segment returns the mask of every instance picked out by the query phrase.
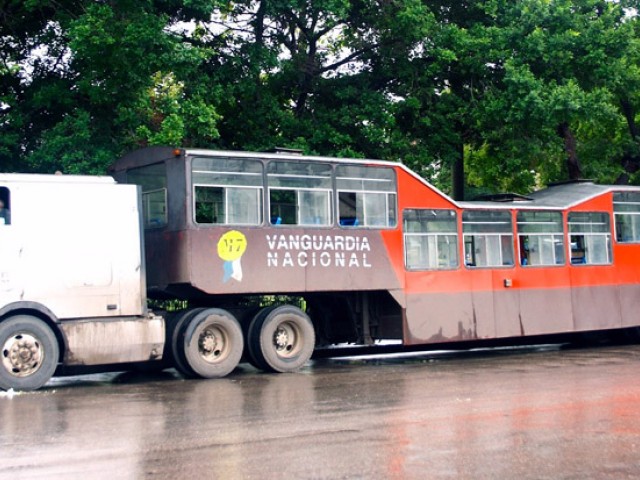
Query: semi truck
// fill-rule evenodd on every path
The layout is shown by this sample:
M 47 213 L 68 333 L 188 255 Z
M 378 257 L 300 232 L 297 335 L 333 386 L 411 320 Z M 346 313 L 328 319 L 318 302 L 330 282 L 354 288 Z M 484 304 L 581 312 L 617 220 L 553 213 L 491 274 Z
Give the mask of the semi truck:
M 0 343 L 1 352 L 0 389 L 37 389 L 49 380 L 59 365 L 82 366 L 157 360 L 162 358 L 165 333 L 165 321 L 147 310 L 143 243 L 138 188 L 133 185 L 119 185 L 111 177 L 52 175 L 0 174 L 0 196 L 11 219 L 0 224 Z
M 588 181 L 566 182 L 525 195 L 501 194 L 464 202 L 455 201 L 398 162 L 306 156 L 293 152 L 267 153 L 152 147 L 132 152 L 112 164 L 110 177 L 0 174 L 0 281 L 0 388 L 29 390 L 41 387 L 54 375 L 76 367 L 107 366 L 118 369 L 143 362 L 160 368 L 173 366 L 186 377 L 213 378 L 228 375 L 243 360 L 266 372 L 292 372 L 300 369 L 317 349 L 347 344 L 365 347 L 383 340 L 411 349 L 458 345 L 519 344 L 588 334 L 638 336 L 640 303 L 640 187 L 596 184 Z M 156 305 L 172 305 L 172 313 L 148 309 L 149 300 Z

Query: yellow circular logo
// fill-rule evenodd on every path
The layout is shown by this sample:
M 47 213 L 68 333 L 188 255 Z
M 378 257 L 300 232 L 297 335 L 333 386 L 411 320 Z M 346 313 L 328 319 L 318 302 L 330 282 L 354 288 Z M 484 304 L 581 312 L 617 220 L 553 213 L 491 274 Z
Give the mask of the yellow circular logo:
M 218 242 L 217 247 L 218 255 L 222 260 L 231 262 L 239 259 L 245 251 L 247 247 L 247 241 L 245 235 L 238 231 L 233 230 L 223 234 Z

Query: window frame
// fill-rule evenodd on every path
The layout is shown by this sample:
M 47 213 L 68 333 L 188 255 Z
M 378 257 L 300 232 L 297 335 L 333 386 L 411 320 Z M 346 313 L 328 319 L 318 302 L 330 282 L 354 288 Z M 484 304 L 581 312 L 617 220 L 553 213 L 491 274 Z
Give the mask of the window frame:
M 636 191 L 618 191 L 613 193 L 612 197 L 614 218 L 614 236 L 617 244 L 640 244 L 640 192 Z M 622 234 L 619 230 L 619 218 L 628 218 L 632 220 L 631 228 L 633 232 L 633 236 L 631 240 L 623 240 L 618 237 Z M 632 205 L 637 207 L 636 211 L 617 210 L 617 206 L 621 205 Z M 637 197 L 636 201 L 624 201 L 619 198 L 624 196 L 629 197 Z
M 570 265 L 579 267 L 584 266 L 596 266 L 609 265 L 613 264 L 613 255 L 610 213 L 606 212 L 576 212 L 568 212 L 567 218 L 568 254 L 569 261 Z M 589 239 L 595 237 L 605 237 L 605 250 L 607 257 L 607 261 L 605 262 L 574 262 L 573 249 L 573 242 L 572 238 L 580 236 L 585 237 L 585 245 L 583 258 L 587 260 L 587 252 L 589 251 L 587 247 Z M 606 231 L 602 232 L 572 232 L 572 225 L 606 225 Z M 588 215 L 592 216 L 599 215 L 604 215 L 606 219 L 606 223 L 597 223 L 593 221 L 587 222 L 582 222 L 572 221 L 571 217 L 575 215 Z
M 191 159 L 190 170 L 191 194 L 192 198 L 191 205 L 191 220 L 195 225 L 200 227 L 223 226 L 260 226 L 264 224 L 264 165 L 261 160 L 250 158 L 196 156 Z M 224 210 L 224 222 L 197 222 L 198 198 L 197 189 L 212 188 L 222 189 Z M 256 221 L 229 221 L 230 205 L 233 205 L 233 201 L 229 201 L 229 195 L 233 190 L 242 191 L 255 191 L 256 200 L 252 208 Z M 258 167 L 255 172 L 244 169 L 232 170 L 225 170 L 221 168 L 208 170 L 195 169 L 206 167 L 197 165 L 197 160 L 207 160 L 222 163 L 225 162 L 240 162 L 244 163 L 251 162 Z M 202 180 L 194 181 L 195 174 L 227 176 L 259 178 L 259 182 L 236 183 L 223 183 L 216 179 L 204 184 Z
M 126 172 L 126 179 L 127 183 L 139 185 L 141 189 L 141 193 L 143 222 L 143 228 L 146 230 L 165 228 L 168 224 L 168 192 L 166 162 L 159 162 L 148 165 L 132 168 Z M 151 182 L 140 181 L 146 176 L 139 176 L 138 173 L 146 171 L 153 171 L 153 169 L 163 170 L 161 174 L 152 175 L 156 179 L 161 179 L 159 186 L 155 185 L 149 188 Z M 158 193 L 162 193 L 162 197 L 160 217 L 151 217 L 152 211 L 150 197 Z M 147 179 L 152 176 L 146 175 Z
M 464 264 L 467 269 L 501 269 L 514 268 L 515 264 L 514 234 L 512 214 L 510 210 L 490 209 L 485 208 L 481 209 L 466 209 L 462 211 L 462 241 Z M 499 264 L 476 265 L 467 261 L 467 238 L 472 239 L 471 244 L 475 244 L 474 237 L 484 237 L 486 246 L 488 238 L 497 238 L 500 247 L 497 252 L 500 260 Z M 499 221 L 465 220 L 465 214 L 472 213 L 483 213 L 504 214 L 505 219 Z M 465 232 L 465 226 L 476 225 L 488 226 L 497 224 L 508 224 L 508 228 L 501 232 L 496 229 L 493 231 Z M 505 238 L 510 251 L 511 259 L 511 263 L 505 263 L 504 247 L 505 243 Z M 490 255 L 486 255 L 487 259 Z
M 458 212 L 454 209 L 411 208 L 403 210 L 403 246 L 404 266 L 407 271 L 451 271 L 459 269 L 460 265 L 460 252 L 458 222 Z M 453 251 L 455 255 L 455 264 L 452 264 L 450 257 L 447 265 L 443 266 L 432 266 L 429 261 L 427 266 L 417 266 L 409 263 L 409 254 L 410 250 L 408 238 L 423 238 L 427 239 L 427 258 L 432 244 L 436 246 L 435 258 L 438 259 L 440 251 L 440 243 L 441 238 L 449 238 L 454 236 L 453 249 L 449 248 L 449 253 Z M 430 232 L 422 224 L 424 220 L 420 218 L 414 220 L 406 218 L 413 212 L 449 212 L 452 222 L 454 226 L 454 230 L 450 230 Z M 425 228 L 425 230 L 417 232 L 410 231 L 407 227 L 408 222 L 418 222 L 421 228 Z M 420 249 L 425 248 L 420 243 Z M 434 238 L 435 242 L 429 241 Z
M 194 223 L 199 226 L 219 226 L 223 225 L 236 226 L 258 226 L 263 224 L 263 187 L 241 186 L 228 186 L 205 184 L 193 184 L 193 189 L 192 193 L 193 199 L 193 212 L 192 219 Z M 197 188 L 210 188 L 221 189 L 224 197 L 223 203 L 224 209 L 224 222 L 198 222 L 196 218 L 197 212 Z M 230 222 L 226 220 L 229 218 L 229 207 L 234 202 L 228 200 L 229 193 L 234 190 L 243 191 L 256 190 L 257 208 L 253 211 L 258 215 L 257 223 L 251 222 Z
M 518 242 L 518 254 L 519 266 L 527 268 L 546 267 L 561 267 L 566 266 L 567 262 L 565 245 L 566 237 L 563 212 L 554 210 L 542 210 L 518 210 L 516 216 L 516 231 Z M 530 264 L 530 253 L 524 256 L 524 237 L 532 237 L 536 239 L 538 248 L 542 245 L 541 252 L 545 251 L 541 242 L 544 242 L 544 237 L 550 237 L 552 244 L 550 251 L 553 252 L 553 263 L 540 263 Z M 558 217 L 560 221 L 520 221 L 521 216 L 542 213 L 553 215 Z M 523 232 L 521 227 L 525 225 L 546 225 L 552 224 L 560 227 L 560 231 Z M 558 252 L 562 252 L 562 261 L 558 263 Z M 561 240 L 560 249 L 556 243 L 559 238 Z M 527 252 L 533 252 L 530 246 Z M 526 258 L 527 262 L 523 262 Z M 527 244 L 530 244 L 528 239 Z
M 333 167 L 330 163 L 318 162 L 301 162 L 282 159 L 284 160 L 271 160 L 266 166 L 266 183 L 268 222 L 271 226 L 295 226 L 325 228 L 333 227 L 334 222 L 333 203 Z M 272 210 L 273 200 L 272 192 L 295 192 L 295 204 L 290 204 L 295 210 L 295 223 L 282 223 L 282 215 L 275 216 Z M 326 215 L 318 216 L 309 216 L 309 218 L 318 218 L 322 220 L 319 224 L 314 221 L 305 221 L 305 208 L 308 209 L 313 206 L 308 202 L 303 201 L 304 194 L 318 192 L 325 194 L 323 202 Z M 284 166 L 287 173 L 282 173 L 278 171 L 272 172 L 272 167 Z M 285 185 L 271 185 L 280 182 L 272 179 L 282 179 Z M 314 180 L 322 185 L 318 186 L 309 185 L 304 183 L 313 183 Z M 314 172 L 303 172 L 304 168 L 317 171 Z M 281 221 L 273 222 L 276 217 Z
M 335 170 L 335 210 L 336 222 L 339 227 L 347 229 L 359 228 L 366 229 L 393 229 L 398 227 L 398 207 L 397 203 L 398 193 L 396 172 L 392 167 L 337 164 Z M 384 205 L 385 219 L 384 223 L 374 223 L 369 219 L 378 217 L 368 213 L 372 206 L 368 201 L 375 196 L 384 196 Z M 343 211 L 342 205 L 346 203 L 342 199 L 344 194 L 354 195 L 354 215 L 342 215 Z M 375 185 L 377 183 L 381 185 L 385 183 L 391 184 L 391 188 L 373 189 L 367 184 Z M 356 169 L 361 171 L 360 176 L 341 176 L 341 170 L 351 168 L 351 172 L 347 171 L 345 174 L 357 175 Z M 374 172 L 388 174 L 388 178 L 380 178 L 370 175 Z M 343 183 L 361 183 L 361 188 L 350 187 Z M 362 220 L 358 215 L 358 205 L 362 205 Z

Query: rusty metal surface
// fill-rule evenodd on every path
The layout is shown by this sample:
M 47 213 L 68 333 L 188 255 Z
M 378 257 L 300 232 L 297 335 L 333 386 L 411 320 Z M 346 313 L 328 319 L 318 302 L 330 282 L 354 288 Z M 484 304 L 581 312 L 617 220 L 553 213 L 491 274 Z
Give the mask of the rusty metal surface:
M 420 344 L 464 340 L 515 337 L 527 335 L 541 335 L 602 329 L 614 329 L 638 324 L 638 314 L 627 311 L 624 323 L 620 315 L 620 298 L 630 301 L 634 294 L 638 298 L 639 288 L 631 286 L 604 286 L 594 287 L 546 289 L 529 289 L 494 291 L 475 291 L 452 293 L 407 295 L 407 325 L 408 335 L 407 344 Z
M 122 478 L 319 479 L 384 478 L 397 479 L 594 478 L 605 479 L 636 478 L 640 473 L 640 384 L 637 380 L 640 345 L 567 351 L 539 350 L 457 354 L 316 361 L 298 375 L 261 375 L 248 367 L 225 379 L 213 381 L 185 381 L 170 372 L 158 375 L 102 375 L 56 380 L 39 393 L 0 396 L 0 478 L 106 478 Z

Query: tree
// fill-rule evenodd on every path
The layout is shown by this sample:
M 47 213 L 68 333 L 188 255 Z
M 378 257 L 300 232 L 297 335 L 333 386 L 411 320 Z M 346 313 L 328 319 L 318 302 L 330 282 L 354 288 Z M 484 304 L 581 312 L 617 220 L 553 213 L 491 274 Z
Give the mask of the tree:
M 127 148 L 137 145 L 171 141 L 187 144 L 190 136 L 200 136 L 202 140 L 217 138 L 215 124 L 218 118 L 214 106 L 219 91 L 204 88 L 196 82 L 181 83 L 182 79 L 191 75 L 207 55 L 207 51 L 183 44 L 167 27 L 172 21 L 197 14 L 208 15 L 212 7 L 206 1 L 187 10 L 178 2 L 146 2 L 118 1 L 97 3 L 86 0 L 74 2 L 57 2 L 57 8 L 51 8 L 48 2 L 10 2 L 11 12 L 9 23 L 0 50 L 4 65 L 2 72 L 3 102 L 1 129 L 0 158 L 7 169 L 96 173 L 104 173 L 108 165 Z
M 623 2 L 588 0 L 577 2 L 566 0 L 523 0 L 498 10 L 499 46 L 496 60 L 504 74 L 484 103 L 480 105 L 478 116 L 485 143 L 482 148 L 473 154 L 469 166 L 474 180 L 486 185 L 497 181 L 494 174 L 486 176 L 481 172 L 499 164 L 503 181 L 521 191 L 529 183 L 545 183 L 565 178 L 574 179 L 586 176 L 610 182 L 619 174 L 620 155 L 625 148 L 621 143 L 621 83 L 632 84 L 639 79 L 636 68 L 627 68 L 636 48 L 634 28 L 637 20 L 627 14 Z

